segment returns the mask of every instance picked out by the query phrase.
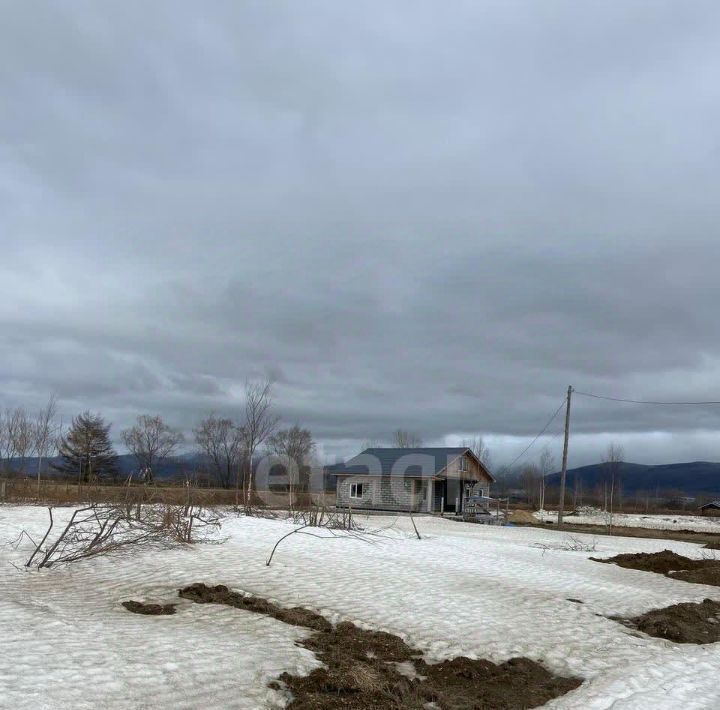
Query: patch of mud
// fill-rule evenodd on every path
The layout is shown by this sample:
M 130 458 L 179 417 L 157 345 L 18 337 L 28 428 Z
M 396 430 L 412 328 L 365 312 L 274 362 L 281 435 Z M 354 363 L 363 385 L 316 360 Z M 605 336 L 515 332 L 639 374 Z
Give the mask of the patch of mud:
M 695 560 L 677 554 L 669 550 L 655 553 L 628 553 L 605 559 L 595 558 L 589 558 L 595 561 L 615 564 L 622 567 L 661 574 L 671 578 L 693 583 L 720 586 L 720 560 L 710 559 Z
M 129 601 L 122 602 L 123 607 L 132 613 L 148 615 L 171 615 L 176 613 L 176 604 L 171 603 L 165 604 L 145 603 L 131 600 Z
M 219 603 L 268 615 L 290 624 L 306 627 L 316 632 L 298 643 L 315 653 L 324 666 L 303 677 L 284 673 L 270 686 L 290 691 L 293 697 L 288 706 L 294 710 L 352 710 L 409 708 L 415 710 L 431 707 L 447 710 L 520 709 L 537 707 L 578 687 L 581 679 L 558 677 L 528 658 L 516 658 L 498 665 L 486 660 L 477 660 L 461 657 L 436 664 L 429 664 L 423 660 L 421 652 L 409 646 L 399 637 L 388 633 L 362 629 L 346 621 L 333 626 L 321 615 L 302 608 L 284 609 L 263 599 L 232 592 L 225 586 L 209 587 L 203 584 L 194 584 L 178 592 L 181 597 L 200 603 Z
M 712 643 L 720 641 L 720 602 L 709 599 L 705 599 L 702 603 L 681 603 L 661 609 L 654 610 L 630 619 L 617 619 L 626 625 L 639 630 L 651 636 L 662 638 L 679 643 L 690 643 L 701 644 Z
M 223 585 L 210 587 L 200 582 L 179 590 L 179 596 L 197 603 L 212 603 L 223 604 L 253 612 L 267 615 L 293 626 L 301 626 L 315 630 L 328 631 L 332 629 L 332 624 L 322 616 L 302 607 L 282 608 L 260 597 L 248 596 L 232 591 Z

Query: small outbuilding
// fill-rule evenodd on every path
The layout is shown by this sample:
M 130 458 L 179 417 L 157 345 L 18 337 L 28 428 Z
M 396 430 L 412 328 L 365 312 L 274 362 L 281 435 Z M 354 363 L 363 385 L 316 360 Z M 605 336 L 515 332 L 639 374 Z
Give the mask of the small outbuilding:
M 716 500 L 708 503 L 700 507 L 701 515 L 707 516 L 711 516 L 720 517 L 720 500 Z
M 337 478 L 337 507 L 358 509 L 461 513 L 472 497 L 474 504 L 488 503 L 490 486 L 495 480 L 486 467 L 468 447 L 422 447 L 418 448 L 368 448 L 335 471 Z

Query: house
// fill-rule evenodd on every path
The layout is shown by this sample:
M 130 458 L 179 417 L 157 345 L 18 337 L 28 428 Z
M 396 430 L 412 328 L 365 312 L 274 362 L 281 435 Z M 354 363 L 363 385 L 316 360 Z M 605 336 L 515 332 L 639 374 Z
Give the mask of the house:
M 344 467 L 335 471 L 337 479 L 337 506 L 345 508 L 423 512 L 451 512 L 460 514 L 469 498 L 488 500 L 490 484 L 496 481 L 486 467 L 468 447 L 421 448 L 369 448 L 345 463 Z
M 715 500 L 704 505 L 700 507 L 701 514 L 705 516 L 720 516 L 720 500 Z

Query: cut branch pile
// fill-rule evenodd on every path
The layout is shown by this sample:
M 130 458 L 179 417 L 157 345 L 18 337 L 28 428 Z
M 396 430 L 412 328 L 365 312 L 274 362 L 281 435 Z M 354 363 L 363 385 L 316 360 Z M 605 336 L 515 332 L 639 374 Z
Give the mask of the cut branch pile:
M 122 550 L 130 550 L 149 545 L 164 546 L 180 543 L 190 543 L 204 538 L 207 532 L 221 528 L 218 516 L 190 506 L 153 505 L 127 506 L 92 505 L 75 510 L 61 532 L 53 539 L 51 535 L 54 527 L 53 509 L 49 508 L 50 521 L 46 532 L 26 563 L 26 567 L 36 566 L 41 568 L 75 561 Z

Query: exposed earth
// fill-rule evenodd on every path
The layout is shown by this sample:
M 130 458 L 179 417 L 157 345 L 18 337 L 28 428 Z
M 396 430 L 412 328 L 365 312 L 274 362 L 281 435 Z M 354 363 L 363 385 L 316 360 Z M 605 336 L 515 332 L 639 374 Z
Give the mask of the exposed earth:
M 311 629 L 315 633 L 298 643 L 314 652 L 325 665 L 304 676 L 284 673 L 270 686 L 289 690 L 293 697 L 288 707 L 297 710 L 351 710 L 412 708 L 420 710 L 429 706 L 451 710 L 520 709 L 537 707 L 579 686 L 581 679 L 556 676 L 539 664 L 527 658 L 514 658 L 497 665 L 489 661 L 460 657 L 431 665 L 423 660 L 421 652 L 408 646 L 398 635 L 363 629 L 347 621 L 334 626 L 320 614 L 301 608 L 282 608 L 264 599 L 235 592 L 222 585 L 211 587 L 199 583 L 179 590 L 180 597 L 200 603 L 218 603 L 267 615 L 290 624 Z
M 610 558 L 601 559 L 597 558 L 589 558 L 594 561 L 615 564 L 621 567 L 661 574 L 671 578 L 693 583 L 720 586 L 720 560 L 712 559 L 691 559 L 668 550 L 654 553 L 632 553 L 620 554 Z

